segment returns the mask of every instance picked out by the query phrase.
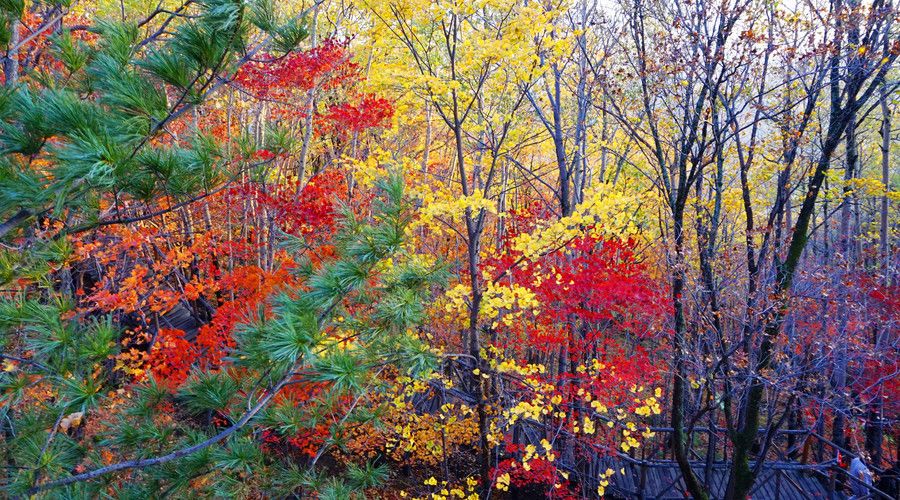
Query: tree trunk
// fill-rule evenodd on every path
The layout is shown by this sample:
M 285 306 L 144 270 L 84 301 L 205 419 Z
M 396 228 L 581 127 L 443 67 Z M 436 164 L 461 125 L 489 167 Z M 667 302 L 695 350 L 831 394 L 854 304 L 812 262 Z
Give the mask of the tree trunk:
M 685 363 L 686 349 L 686 329 L 684 309 L 684 293 L 686 277 L 684 253 L 684 203 L 680 199 L 673 209 L 673 226 L 675 253 L 671 282 L 672 288 L 671 294 L 674 308 L 673 357 L 673 384 L 671 418 L 672 433 L 672 449 L 674 457 L 679 466 L 686 486 L 693 497 L 698 500 L 708 500 L 708 494 L 691 469 L 685 446 L 687 437 L 685 433 L 685 416 L 686 380 L 687 376 Z
M 8 45 L 8 50 L 3 65 L 6 86 L 15 86 L 18 84 L 19 70 L 19 60 L 18 62 L 20 35 L 19 33 L 20 21 L 15 18 L 9 22 L 10 38 Z
M 297 170 L 297 186 L 296 197 L 299 197 L 304 185 L 303 180 L 306 174 L 310 144 L 312 140 L 314 121 L 316 85 L 314 81 L 312 86 L 309 90 L 304 105 L 304 111 L 306 115 L 304 118 L 304 128 L 301 149 L 299 156 L 299 162 Z M 310 23 L 310 44 L 311 48 L 315 48 L 317 43 L 317 23 L 319 11 L 318 4 L 313 10 L 313 17 Z

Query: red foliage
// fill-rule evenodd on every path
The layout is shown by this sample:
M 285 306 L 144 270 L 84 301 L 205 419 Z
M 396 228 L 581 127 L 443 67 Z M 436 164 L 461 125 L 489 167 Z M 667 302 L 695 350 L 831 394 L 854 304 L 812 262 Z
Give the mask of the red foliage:
M 393 104 L 388 100 L 371 94 L 366 94 L 355 104 L 347 102 L 337 104 L 330 107 L 323 118 L 328 128 L 333 132 L 341 134 L 356 133 L 372 128 L 385 127 L 394 114 Z
M 500 256 L 485 262 L 483 268 L 496 276 L 508 275 L 509 281 L 534 291 L 541 306 L 540 313 L 531 325 L 520 325 L 532 348 L 549 351 L 564 345 L 574 354 L 578 354 L 610 335 L 628 335 L 638 339 L 661 330 L 666 313 L 664 296 L 665 288 L 652 278 L 649 267 L 637 256 L 637 243 L 632 240 L 602 240 L 588 235 L 571 241 L 563 248 L 534 261 L 525 260 L 508 245 Z M 527 229 L 528 223 L 520 219 L 518 225 Z M 573 318 L 577 319 L 577 325 L 573 326 Z
M 313 235 L 322 241 L 334 233 L 335 205 L 339 193 L 346 191 L 346 183 L 342 172 L 331 170 L 316 175 L 309 180 L 299 195 L 296 194 L 297 182 L 292 182 L 274 185 L 264 185 L 257 183 L 247 183 L 232 189 L 226 194 L 227 202 L 237 208 L 248 200 L 252 200 L 269 212 L 280 231 L 297 236 L 308 236 Z
M 567 500 L 575 500 L 580 498 L 577 486 L 570 483 L 560 475 L 557 467 L 551 462 L 543 458 L 535 458 L 528 461 L 529 470 L 525 470 L 521 462 L 515 459 L 508 459 L 501 461 L 491 474 L 494 478 L 505 473 L 509 473 L 510 479 L 509 484 L 511 490 L 517 490 L 518 495 L 524 495 L 535 498 L 540 497 Z
M 290 97 L 293 91 L 307 91 L 314 88 L 321 90 L 339 87 L 349 79 L 358 79 L 359 66 L 352 62 L 347 48 L 349 40 L 342 41 L 327 39 L 316 47 L 305 51 L 293 52 L 283 57 L 245 64 L 236 75 L 235 80 L 256 97 L 261 98 L 278 99 Z
M 174 388 L 180 386 L 186 379 L 191 367 L 198 355 L 197 347 L 185 338 L 185 332 L 177 329 L 160 329 L 156 341 L 150 354 L 149 365 L 151 372 L 160 385 Z
M 315 48 L 264 61 L 245 64 L 234 79 L 257 99 L 264 99 L 271 103 L 270 110 L 273 117 L 290 120 L 308 117 L 307 93 L 313 91 L 317 105 L 313 112 L 316 133 L 332 134 L 341 138 L 370 129 L 387 126 L 395 111 L 390 100 L 370 94 L 359 93 L 357 86 L 362 77 L 358 65 L 352 61 L 348 46 L 349 40 L 339 41 L 329 38 Z

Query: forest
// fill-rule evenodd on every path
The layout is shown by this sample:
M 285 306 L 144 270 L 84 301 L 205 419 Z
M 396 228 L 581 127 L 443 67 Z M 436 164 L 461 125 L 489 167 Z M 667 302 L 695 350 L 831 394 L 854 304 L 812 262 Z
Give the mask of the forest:
M 573 499 L 900 499 L 900 168 L 900 6 L 880 0 L 0 0 L 0 204 L 0 498 Z

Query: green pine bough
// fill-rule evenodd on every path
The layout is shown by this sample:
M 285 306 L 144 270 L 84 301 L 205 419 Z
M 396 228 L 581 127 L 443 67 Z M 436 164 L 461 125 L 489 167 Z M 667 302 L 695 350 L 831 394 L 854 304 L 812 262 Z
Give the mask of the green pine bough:
M 177 393 L 150 381 L 135 388 L 130 404 L 108 427 L 113 432 L 91 447 L 55 430 L 60 416 L 99 408 L 115 382 L 89 368 L 111 355 L 119 332 L 109 320 L 84 323 L 62 320 L 68 304 L 38 299 L 0 302 L 0 327 L 4 357 L 24 361 L 18 370 L 0 374 L 6 432 L 7 461 L 15 465 L 7 471 L 6 493 L 16 496 L 63 490 L 70 495 L 96 495 L 112 487 L 120 497 L 145 497 L 180 491 L 198 476 L 215 473 L 214 493 L 226 496 L 240 495 L 247 473 L 267 491 L 288 493 L 303 488 L 340 495 L 375 486 L 387 476 L 384 465 L 350 465 L 336 475 L 332 468 L 316 472 L 316 461 L 332 446 L 340 446 L 341 425 L 377 422 L 379 414 L 371 405 L 386 382 L 378 375 L 389 365 L 416 377 L 432 373 L 437 363 L 428 346 L 412 333 L 421 322 L 430 288 L 446 282 L 446 270 L 440 266 L 430 267 L 404 249 L 404 235 L 411 220 L 402 177 L 396 176 L 381 180 L 371 216 L 359 219 L 346 211 L 335 236 L 336 258 L 319 267 L 300 266 L 305 285 L 302 290 L 286 290 L 272 299 L 272 313 L 238 327 L 227 365 L 211 371 L 196 370 Z M 332 426 L 331 436 L 305 468 L 262 453 L 259 432 L 297 429 L 315 410 L 285 403 L 273 404 L 284 387 L 295 384 L 315 384 L 328 387 L 323 396 L 311 402 L 328 409 L 336 401 L 352 401 L 339 425 Z M 209 411 L 228 416 L 228 425 L 217 427 L 186 418 L 160 425 L 160 402 L 173 401 L 180 414 L 199 415 Z M 19 408 L 16 404 L 35 376 L 45 380 L 59 396 L 39 407 Z M 73 474 L 74 467 L 86 460 L 100 464 L 99 447 L 135 458 Z M 129 470 L 126 482 L 113 474 Z

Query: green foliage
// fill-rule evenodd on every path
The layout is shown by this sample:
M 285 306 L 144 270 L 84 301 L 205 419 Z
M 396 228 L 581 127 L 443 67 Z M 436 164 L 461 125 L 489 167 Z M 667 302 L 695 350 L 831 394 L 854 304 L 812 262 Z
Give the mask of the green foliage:
M 50 212 L 59 218 L 65 214 L 72 226 L 80 230 L 97 223 L 98 199 L 101 194 L 150 203 L 162 198 L 181 200 L 213 187 L 220 178 L 225 161 L 215 142 L 194 131 L 187 134 L 188 141 L 154 141 L 169 124 L 205 98 L 210 92 L 247 60 L 248 44 L 254 29 L 265 32 L 272 48 L 291 51 L 306 34 L 298 19 L 278 20 L 271 2 L 246 3 L 239 0 L 207 0 L 189 5 L 184 16 L 172 16 L 167 22 L 172 36 L 146 39 L 136 23 L 100 20 L 91 28 L 100 38 L 90 49 L 66 30 L 53 37 L 52 54 L 62 62 L 62 70 L 34 76 L 34 85 L 4 88 L 0 94 L 0 219 L 20 224 L 30 218 L 14 219 L 16 213 L 32 217 Z M 21 16 L 22 2 L 7 0 L 0 9 L 7 16 Z M 278 149 L 289 147 L 287 135 L 273 134 Z M 51 166 L 47 169 L 34 169 L 35 159 Z
M 223 372 L 208 372 L 200 371 L 194 373 L 179 393 L 179 400 L 187 410 L 196 413 L 200 413 L 208 411 L 219 411 L 225 409 L 237 394 L 238 386 L 234 378 Z
M 132 22 L 99 21 L 92 29 L 99 38 L 89 46 L 64 30 L 52 39 L 52 53 L 62 64 L 0 94 L 0 218 L 24 229 L 0 235 L 11 243 L 26 240 L 25 252 L 7 244 L 0 248 L 0 284 L 27 277 L 33 284 L 0 300 L 0 347 L 5 365 L 0 374 L 0 437 L 9 467 L 0 489 L 8 496 L 25 496 L 35 487 L 113 462 L 156 457 L 204 442 L 204 448 L 164 463 L 52 489 L 52 496 L 80 498 L 113 495 L 120 498 L 180 497 L 197 490 L 197 478 L 205 477 L 202 494 L 226 497 L 243 496 L 264 484 L 286 495 L 313 488 L 324 498 L 350 498 L 385 482 L 387 467 L 370 463 L 320 471 L 262 451 L 262 434 L 289 437 L 314 428 L 328 428 L 329 435 L 319 451 L 343 446 L 345 424 L 376 421 L 380 410 L 347 402 L 374 399 L 385 385 L 381 374 L 387 363 L 404 373 L 422 375 L 437 366 L 433 356 L 414 332 L 424 318 L 423 303 L 430 288 L 446 281 L 444 269 L 427 265 L 404 244 L 412 207 L 404 192 L 404 180 L 397 175 L 381 180 L 370 212 L 355 214 L 347 207 L 334 236 L 334 257 L 314 265 L 308 261 L 297 269 L 298 288 L 282 291 L 251 319 L 234 329 L 234 344 L 223 364 L 196 365 L 178 391 L 153 379 L 133 384 L 115 364 L 134 344 L 122 343 L 126 318 L 76 310 L 60 276 L 74 251 L 65 233 L 93 228 L 100 220 L 101 199 L 128 206 L 172 205 L 221 186 L 229 162 L 218 139 L 191 128 L 172 141 L 166 129 L 250 58 L 249 40 L 262 29 L 269 53 L 292 51 L 307 34 L 301 19 L 281 19 L 272 1 L 206 0 L 189 4 L 184 16 L 172 16 L 164 37 L 144 40 L 145 29 Z M 294 131 L 274 127 L 266 133 L 266 148 L 277 154 L 292 152 Z M 61 235 L 36 236 L 30 230 L 35 219 L 62 224 Z M 296 386 L 311 393 L 301 405 L 284 390 Z M 301 254 L 307 247 L 285 236 L 285 247 Z M 81 419 L 99 432 L 82 436 Z M 20 4 L 6 2 L 0 10 L 14 13 Z M 215 436 L 242 421 L 225 440 Z M 110 416 L 100 410 L 114 406 L 118 410 Z
M 376 466 L 373 463 L 369 462 L 361 467 L 355 464 L 349 465 L 347 471 L 347 481 L 350 487 L 355 490 L 363 490 L 380 486 L 388 479 L 388 467 L 384 464 Z
M 275 6 L 273 0 L 256 0 L 249 3 L 249 21 L 261 30 L 269 32 L 275 30 L 278 25 L 277 16 L 275 12 Z
M 69 30 L 64 30 L 54 38 L 54 55 L 62 62 L 69 73 L 75 73 L 85 68 L 90 58 L 88 49 L 83 42 L 74 40 Z
M 286 53 L 295 49 L 309 34 L 304 25 L 300 20 L 294 19 L 290 19 L 283 24 L 272 29 L 273 37 L 273 47 L 277 50 Z
M 196 72 L 196 68 L 191 59 L 179 52 L 174 50 L 169 50 L 151 49 L 148 55 L 142 60 L 138 62 L 141 67 L 166 83 L 182 90 L 187 89 L 190 85 L 193 76 Z
M 312 349 L 317 343 L 320 337 L 317 320 L 312 312 L 307 312 L 297 317 L 286 309 L 278 319 L 270 323 L 270 328 L 265 344 L 261 348 L 268 352 L 272 360 L 276 362 L 285 362 L 292 364 L 302 357 L 311 357 Z
M 445 271 L 425 264 L 420 256 L 408 253 L 402 239 L 411 220 L 402 178 L 395 176 L 380 182 L 372 214 L 346 217 L 339 221 L 334 258 L 301 271 L 302 287 L 273 296 L 269 308 L 235 330 L 235 347 L 228 353 L 227 366 L 196 366 L 185 383 L 175 392 L 152 379 L 130 388 L 126 406 L 100 425 L 107 431 L 95 443 L 121 459 L 153 457 L 209 440 L 224 428 L 234 424 L 273 387 L 283 387 L 285 381 L 315 392 L 300 405 L 292 396 L 275 398 L 246 425 L 221 442 L 162 465 L 133 471 L 127 485 L 115 484 L 114 475 L 59 491 L 61 495 L 94 495 L 112 485 L 120 497 L 148 497 L 197 491 L 194 480 L 201 476 L 215 477 L 203 490 L 212 496 L 245 496 L 259 486 L 286 493 L 312 489 L 325 498 L 359 498 L 362 491 L 382 484 L 387 476 L 386 466 L 369 463 L 318 474 L 261 451 L 260 432 L 289 437 L 323 425 L 330 430 L 322 449 L 344 446 L 344 425 L 378 421 L 378 408 L 346 403 L 373 398 L 385 386 L 379 375 L 386 361 L 407 374 L 425 374 L 436 364 L 433 356 L 413 332 L 423 318 L 421 303 L 428 288 L 444 281 Z M 46 284 L 52 300 L 24 298 L 0 302 L 0 343 L 4 351 L 31 358 L 11 371 L 0 372 L 3 409 L 17 435 L 8 445 L 19 471 L 6 486 L 8 492 L 22 494 L 34 485 L 35 478 L 52 479 L 66 477 L 77 464 L 101 465 L 101 458 L 64 432 L 50 439 L 48 431 L 59 417 L 79 412 L 101 420 L 105 417 L 96 409 L 103 406 L 116 381 L 108 378 L 109 371 L 97 369 L 117 353 L 120 332 L 111 318 L 68 320 L 72 304 Z M 57 398 L 24 414 L 10 414 L 10 408 L 27 394 L 32 376 L 42 376 Z M 45 260 L 53 254 L 63 259 L 71 250 L 47 244 Z M 167 170 L 162 156 L 156 164 L 162 176 Z M 4 267 L 12 269 L 18 264 L 6 257 Z M 135 161 L 147 162 L 145 155 Z
M 2 0 L 0 3 L 0 10 L 16 16 L 17 17 L 21 17 L 24 12 L 24 8 L 25 4 L 23 0 Z

